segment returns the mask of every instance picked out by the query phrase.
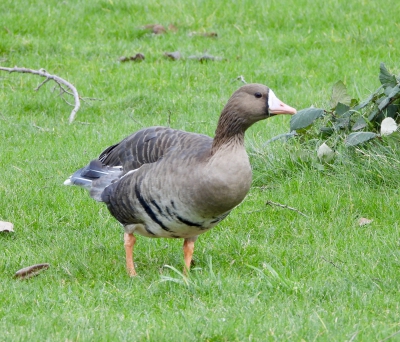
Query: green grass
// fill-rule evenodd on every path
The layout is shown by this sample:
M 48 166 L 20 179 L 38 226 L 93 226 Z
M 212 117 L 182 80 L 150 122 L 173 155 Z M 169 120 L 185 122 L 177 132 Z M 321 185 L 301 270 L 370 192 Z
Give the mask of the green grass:
M 353 96 L 363 98 L 378 87 L 379 63 L 383 61 L 391 71 L 398 73 L 400 9 L 396 0 L 372 1 L 219 1 L 46 1 L 3 0 L 0 4 L 0 66 L 43 68 L 72 82 L 83 96 L 100 99 L 83 104 L 73 125 L 67 125 L 71 108 L 51 91 L 53 85 L 49 82 L 36 93 L 33 89 L 43 80 L 33 75 L 0 73 L 0 129 L 1 135 L 0 220 L 14 222 L 15 234 L 0 234 L 0 341 L 346 341 L 372 341 L 385 339 L 400 330 L 400 283 L 399 144 L 396 138 L 373 144 L 364 152 L 340 151 L 333 165 L 318 166 L 313 147 L 297 142 L 264 144 L 270 138 L 289 129 L 289 117 L 278 117 L 259 123 L 248 131 L 246 140 L 254 170 L 254 185 L 245 201 L 217 227 L 199 238 L 194 257 L 196 264 L 187 282 L 178 274 L 183 265 L 181 241 L 139 238 L 134 252 L 139 276 L 130 280 L 125 270 L 122 230 L 103 205 L 95 202 L 81 189 L 62 186 L 64 179 L 108 146 L 143 126 L 162 125 L 213 135 L 220 110 L 240 83 L 233 79 L 242 74 L 247 81 L 268 84 L 283 101 L 299 109 L 327 104 L 332 84 L 342 78 Z M 20 267 L 48 261 L 52 267 L 37 277 L 22 282 L 12 277 Z M 143 31 L 139 27 L 152 23 L 173 24 L 179 29 L 157 37 Z M 201 63 L 186 58 L 205 51 L 224 60 Z M 147 58 L 141 63 L 119 63 L 117 58 L 141 52 Z M 163 58 L 163 52 L 179 50 L 186 59 L 174 62 Z M 217 39 L 187 36 L 192 32 L 218 32 Z M 291 210 L 264 205 L 269 200 L 296 208 L 307 216 Z M 374 219 L 370 225 L 358 226 L 359 217 Z

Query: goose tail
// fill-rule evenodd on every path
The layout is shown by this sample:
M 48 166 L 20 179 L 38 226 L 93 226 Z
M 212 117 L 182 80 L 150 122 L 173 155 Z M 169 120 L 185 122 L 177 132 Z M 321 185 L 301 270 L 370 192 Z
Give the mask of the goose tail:
M 112 167 L 104 165 L 97 159 L 91 161 L 88 165 L 78 170 L 65 181 L 63 185 L 74 185 L 79 186 L 84 188 L 90 192 L 90 196 L 97 201 L 102 202 L 101 195 L 106 187 L 111 184 L 115 181 L 119 179 L 123 172 L 121 166 L 112 166 Z

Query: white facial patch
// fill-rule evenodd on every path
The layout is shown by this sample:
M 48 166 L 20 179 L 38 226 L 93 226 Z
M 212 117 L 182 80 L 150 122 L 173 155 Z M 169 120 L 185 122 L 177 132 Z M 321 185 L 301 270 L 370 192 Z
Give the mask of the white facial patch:
M 276 96 L 272 90 L 273 89 L 269 89 L 268 102 L 268 107 L 272 109 L 279 108 L 281 102 Z

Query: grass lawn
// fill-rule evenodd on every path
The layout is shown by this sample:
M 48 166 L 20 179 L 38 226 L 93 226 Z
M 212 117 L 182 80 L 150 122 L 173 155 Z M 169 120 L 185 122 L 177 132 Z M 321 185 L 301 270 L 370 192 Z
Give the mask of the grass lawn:
M 13 222 L 15 234 L 0 233 L 0 341 L 400 341 L 400 162 L 398 136 L 368 145 L 364 151 L 340 151 L 333 164 L 322 169 L 316 165 L 316 150 L 297 141 L 265 143 L 269 138 L 289 131 L 289 117 L 279 116 L 257 124 L 247 132 L 246 141 L 253 167 L 254 185 L 244 202 L 222 223 L 198 239 L 194 255 L 196 264 L 188 280 L 179 275 L 183 265 L 182 241 L 139 237 L 134 252 L 139 276 L 130 279 L 126 274 L 122 230 L 103 205 L 93 201 L 83 189 L 62 186 L 64 180 L 105 148 L 144 126 L 160 125 L 213 135 L 220 111 L 232 93 L 242 84 L 236 78 L 269 85 L 281 100 L 298 109 L 313 106 L 326 107 L 333 83 L 343 79 L 353 97 L 363 99 L 379 86 L 379 62 L 383 62 L 396 75 L 400 70 L 400 8 L 397 0 L 312 1 L 308 0 L 254 1 L 151 0 L 45 1 L 2 0 L 0 4 L 0 66 L 44 69 L 75 84 L 81 96 L 97 99 L 84 101 L 73 124 L 67 124 L 72 108 L 53 92 L 54 83 L 48 82 L 37 92 L 33 90 L 44 80 L 34 75 L 0 72 L 0 220 Z M 43 262 L 51 263 L 50 269 L 27 281 L 12 278 L 19 268 Z M 165 34 L 155 35 L 140 27 L 158 23 L 168 28 Z M 120 56 L 132 56 L 140 52 L 145 55 L 145 61 L 120 63 Z M 206 53 L 220 58 L 203 63 L 188 57 Z M 163 56 L 165 52 L 181 51 L 183 58 L 175 62 Z M 359 218 L 374 219 L 370 225 L 358 226 Z M 298 210 L 266 205 L 269 200 Z M 217 32 L 218 37 L 204 37 L 201 33 Z

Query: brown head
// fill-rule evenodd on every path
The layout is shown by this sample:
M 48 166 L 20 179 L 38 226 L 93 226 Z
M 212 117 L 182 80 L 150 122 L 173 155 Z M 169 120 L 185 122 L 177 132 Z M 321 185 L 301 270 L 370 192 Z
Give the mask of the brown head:
M 280 114 L 295 114 L 296 110 L 279 100 L 271 89 L 264 85 L 260 84 L 246 84 L 233 93 L 233 94 L 224 108 L 219 119 L 214 142 L 213 150 L 223 143 L 234 138 L 239 141 L 243 142 L 244 132 L 253 124 L 258 121 Z

